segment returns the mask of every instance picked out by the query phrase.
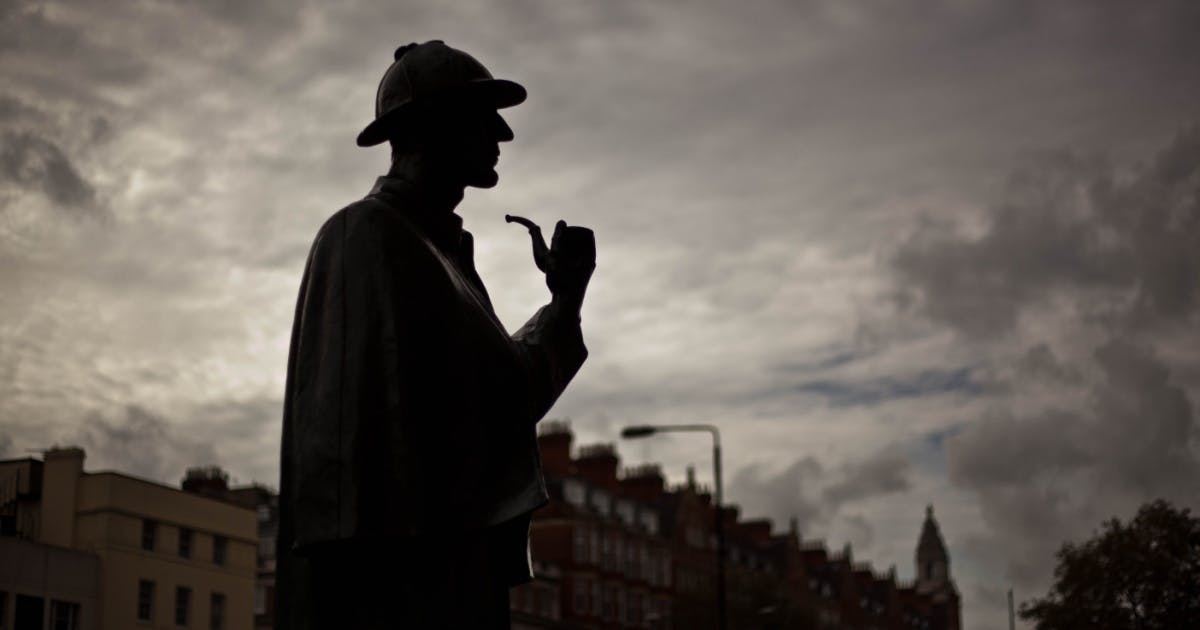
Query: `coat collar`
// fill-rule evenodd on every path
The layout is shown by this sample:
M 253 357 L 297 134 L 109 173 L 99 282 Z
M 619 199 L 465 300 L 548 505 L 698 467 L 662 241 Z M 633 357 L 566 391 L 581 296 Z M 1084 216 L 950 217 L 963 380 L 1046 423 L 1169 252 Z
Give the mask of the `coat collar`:
M 469 235 L 462 230 L 463 219 L 453 212 L 439 209 L 410 181 L 399 177 L 385 175 L 378 178 L 368 196 L 377 198 L 401 212 L 429 238 L 440 250 L 457 256 L 462 248 L 464 239 L 469 242 Z

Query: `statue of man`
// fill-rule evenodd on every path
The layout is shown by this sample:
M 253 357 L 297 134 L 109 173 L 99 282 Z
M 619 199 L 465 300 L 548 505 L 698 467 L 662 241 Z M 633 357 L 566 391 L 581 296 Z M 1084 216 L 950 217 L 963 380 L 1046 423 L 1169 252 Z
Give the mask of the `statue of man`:
M 497 110 L 522 103 L 527 93 L 518 83 L 496 79 L 472 56 L 436 41 L 399 47 L 377 90 L 376 119 L 357 137 L 360 147 L 391 142 L 392 166 L 364 198 L 336 212 L 318 231 L 307 261 L 297 304 L 288 366 L 282 440 L 276 623 L 278 629 L 509 628 L 508 587 L 529 580 L 528 529 L 531 512 L 548 501 L 536 443 L 536 426 L 587 358 L 578 314 L 596 260 L 593 232 L 559 222 L 548 251 L 532 226 L 538 266 L 545 271 L 552 298 L 513 336 L 500 323 L 473 263 L 473 240 L 454 211 L 467 187 L 495 187 L 499 145 L 515 136 Z

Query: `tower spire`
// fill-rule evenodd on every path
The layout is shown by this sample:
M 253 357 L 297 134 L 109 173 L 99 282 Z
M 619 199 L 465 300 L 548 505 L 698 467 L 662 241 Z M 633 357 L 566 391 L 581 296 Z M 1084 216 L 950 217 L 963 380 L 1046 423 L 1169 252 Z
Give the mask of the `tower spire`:
M 924 591 L 938 590 L 949 581 L 949 556 L 938 525 L 933 512 L 933 507 L 930 503 L 926 509 L 926 515 L 920 535 L 915 555 L 918 589 Z

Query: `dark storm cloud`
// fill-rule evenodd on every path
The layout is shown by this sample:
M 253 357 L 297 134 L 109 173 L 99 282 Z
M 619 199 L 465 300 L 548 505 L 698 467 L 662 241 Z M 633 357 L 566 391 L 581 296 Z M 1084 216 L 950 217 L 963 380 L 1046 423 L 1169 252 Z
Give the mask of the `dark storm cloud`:
M 828 528 L 833 518 L 839 516 L 845 507 L 877 497 L 905 491 L 911 487 L 912 466 L 905 454 L 897 447 L 893 446 L 830 469 L 814 457 L 808 456 L 798 459 L 781 471 L 773 473 L 766 471 L 759 465 L 751 465 L 737 471 L 732 477 L 729 496 L 744 506 L 747 514 L 767 515 L 781 525 L 794 517 L 805 530 Z
M 101 409 L 88 464 L 155 474 L 174 484 L 188 465 L 217 462 L 235 475 L 272 483 L 278 448 L 278 399 L 299 272 L 315 230 L 331 212 L 363 194 L 386 165 L 386 150 L 360 151 L 352 138 L 371 115 L 375 86 L 397 44 L 439 37 L 476 55 L 495 73 L 527 84 L 530 101 L 505 112 L 518 138 L 504 149 L 500 187 L 468 193 L 461 212 L 478 239 L 477 261 L 504 322 L 515 329 L 547 295 L 523 237 L 499 218 L 510 209 L 544 223 L 561 218 L 595 228 L 601 255 L 583 319 L 591 357 L 554 412 L 573 416 L 580 441 L 611 440 L 622 424 L 705 418 L 721 422 L 733 470 L 757 460 L 730 497 L 783 520 L 792 514 L 882 551 L 896 535 L 886 521 L 945 484 L 943 466 L 924 466 L 975 424 L 996 417 L 1019 427 L 1011 445 L 990 425 L 1001 451 L 1016 457 L 1027 448 L 1043 462 L 1093 456 L 1038 443 L 1031 425 L 1064 413 L 1083 432 L 1102 369 L 1093 349 L 1120 338 L 1169 367 L 1168 382 L 1187 390 L 1186 345 L 1165 331 L 1190 326 L 1184 240 L 1165 240 L 1161 252 L 1134 242 L 1170 239 L 1151 212 L 1140 229 L 1095 215 L 1187 198 L 1188 160 L 1183 154 L 1161 159 L 1182 169 L 1122 166 L 1200 108 L 1200 6 L 1190 0 L 1129 3 L 937 0 L 905 4 L 798 1 L 661 3 L 512 0 L 452 3 L 168 0 L 156 2 L 0 2 L 0 125 L 51 142 L 114 218 L 99 231 L 75 221 L 47 221 L 45 188 L 26 186 L 0 230 L 0 429 L 21 449 L 76 435 L 84 409 Z M 951 547 L 988 523 L 1002 531 L 1004 507 L 1026 516 L 1013 530 L 1059 532 L 1063 487 L 1004 485 L 1003 458 L 979 460 L 953 473 L 988 492 L 956 512 L 938 510 Z M 1047 145 L 1074 148 L 1031 163 L 1005 203 L 1020 208 L 983 226 L 960 220 L 1020 152 Z M 970 628 L 1003 616 L 971 598 L 1003 558 L 955 565 Z M 164 460 L 144 461 L 108 442 L 134 426 L 165 441 Z M 678 472 L 697 455 L 691 440 L 644 443 L 644 458 Z M 990 534 L 972 549 L 1009 548 L 1035 575 L 1043 548 Z M 880 447 L 921 442 L 910 471 Z M 846 468 L 833 456 L 849 446 L 876 454 Z M 897 314 L 892 299 L 899 278 L 912 307 Z M 130 419 L 129 405 L 139 406 L 158 422 Z M 1100 469 L 1080 462 L 1063 474 L 1087 475 Z M 1110 152 L 1119 168 L 1082 156 Z M 930 223 L 905 242 L 922 212 Z
M 1002 202 L 994 206 L 982 233 L 967 237 L 952 229 L 927 225 L 902 247 L 894 260 L 899 280 L 914 297 L 916 311 L 958 331 L 960 340 L 992 354 L 989 385 L 999 393 L 981 416 L 964 421 L 960 430 L 945 440 L 948 473 L 952 483 L 977 494 L 991 543 L 1011 550 L 1004 558 L 974 557 L 975 561 L 1003 563 L 1007 576 L 1027 591 L 1042 589 L 1048 580 L 1054 550 L 1064 541 L 1078 539 L 1107 517 L 1129 514 L 1141 502 L 1162 496 L 1194 507 L 1194 481 L 1200 474 L 1200 451 L 1191 395 L 1200 392 L 1195 369 L 1200 287 L 1200 129 L 1193 126 L 1180 131 L 1152 159 L 1127 169 L 1064 151 L 1036 155 L 1012 177 Z
M 1200 128 L 1192 127 L 1179 133 L 1149 164 L 1128 177 L 1099 160 L 1062 152 L 1036 156 L 1011 179 L 1005 200 L 992 211 L 988 228 L 980 238 L 966 239 L 938 226 L 927 226 L 902 248 L 894 261 L 902 286 L 916 294 L 925 313 L 972 336 L 1005 334 L 1015 327 L 1022 312 L 1067 297 L 1090 307 L 1084 316 L 1127 326 L 1132 318 L 1177 321 L 1194 317 L 1200 276 Z M 1134 308 L 1126 309 L 1120 300 L 1126 292 L 1134 297 Z
M 212 442 L 194 439 L 189 432 L 168 423 L 165 418 L 137 405 L 128 405 L 122 414 L 111 417 L 96 413 L 90 414 L 80 422 L 77 432 L 67 437 L 72 443 L 83 447 L 87 454 L 89 468 L 112 470 L 134 474 L 153 480 L 173 482 L 182 478 L 185 468 L 193 464 L 204 464 L 216 461 L 216 452 Z
M 1194 484 L 1200 473 L 1200 454 L 1195 447 L 1198 428 L 1188 399 L 1182 389 L 1169 383 L 1167 368 L 1149 350 L 1113 340 L 1096 350 L 1095 359 L 1104 373 L 1088 390 L 1090 404 L 1080 409 L 1046 411 L 1019 417 L 996 415 L 981 419 L 947 441 L 948 465 L 951 481 L 979 494 L 981 506 L 1000 544 L 1015 552 L 1003 561 L 1008 574 L 1023 586 L 1044 585 L 1052 553 L 1062 541 L 1077 539 L 1111 515 L 1128 515 L 1142 501 L 1160 497 L 1194 506 Z
M 60 147 L 52 141 L 29 132 L 2 132 L 0 136 L 0 195 L 4 194 L 4 189 L 23 191 L 36 191 L 46 196 L 56 208 L 68 211 L 85 212 L 95 210 L 95 190 L 81 175 Z
M 847 467 L 842 472 L 842 477 L 822 490 L 822 497 L 828 505 L 836 506 L 868 498 L 907 490 L 911 485 L 909 480 L 910 464 L 904 454 L 895 450 L 884 450 L 870 458 Z
M 43 112 L 19 99 L 5 95 L 0 95 L 0 123 L 7 123 L 31 121 L 39 121 L 44 118 Z
M 25 62 L 18 67 L 10 65 L 9 70 L 25 78 L 33 78 L 39 86 L 60 94 L 67 93 L 80 94 L 80 86 L 85 90 L 95 84 L 120 85 L 144 78 L 149 66 L 141 56 L 122 49 L 123 42 L 106 40 L 87 24 L 77 25 L 53 18 L 50 13 L 72 8 L 72 3 L 49 6 L 41 1 L 9 0 L 0 9 L 0 50 L 8 57 Z M 85 87 L 71 84 L 86 80 Z

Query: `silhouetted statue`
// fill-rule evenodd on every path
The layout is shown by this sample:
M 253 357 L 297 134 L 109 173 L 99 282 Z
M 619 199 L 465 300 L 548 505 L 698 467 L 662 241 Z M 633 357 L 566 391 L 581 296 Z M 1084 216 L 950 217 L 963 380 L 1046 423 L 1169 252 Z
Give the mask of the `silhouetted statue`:
M 520 331 L 510 336 L 499 321 L 473 263 L 473 240 L 454 211 L 466 188 L 496 186 L 499 143 L 513 140 L 513 133 L 497 110 L 522 103 L 526 90 L 514 82 L 495 79 L 477 60 L 438 41 L 401 46 L 378 88 L 375 120 L 357 137 L 360 147 L 391 142 L 393 164 L 366 197 L 335 213 L 319 230 L 308 258 L 299 295 L 289 357 L 283 425 L 276 627 L 289 629 L 460 628 L 509 628 L 508 588 L 531 578 L 527 549 L 530 513 L 547 502 L 534 430 L 588 355 L 580 333 L 579 312 L 596 258 L 592 231 L 558 222 L 549 249 L 533 223 L 514 217 L 531 229 L 537 265 L 544 271 L 553 298 Z

